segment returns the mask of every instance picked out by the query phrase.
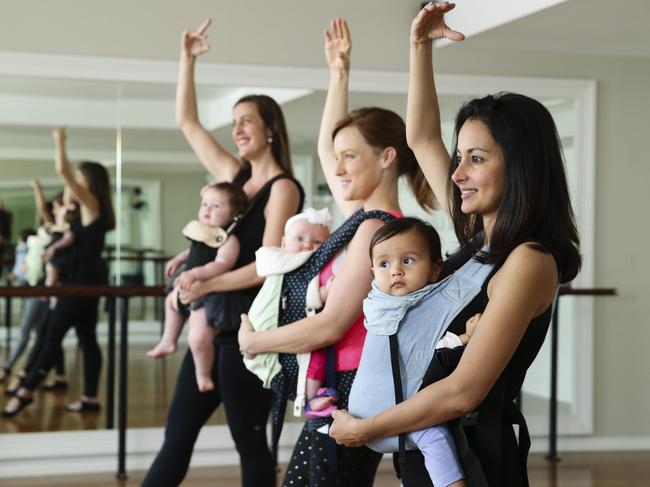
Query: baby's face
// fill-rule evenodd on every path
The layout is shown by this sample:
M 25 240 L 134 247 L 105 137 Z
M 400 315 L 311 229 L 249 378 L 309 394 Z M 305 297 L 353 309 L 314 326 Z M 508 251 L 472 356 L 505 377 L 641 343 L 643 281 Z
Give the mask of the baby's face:
M 201 197 L 201 203 L 198 214 L 199 221 L 212 227 L 223 227 L 231 221 L 233 217 L 228 197 L 224 192 L 211 189 L 205 189 Z
M 423 237 L 416 231 L 412 229 L 406 232 L 394 236 L 374 246 L 372 256 L 372 268 L 377 286 L 382 292 L 394 296 L 403 296 L 422 288 L 428 284 L 437 280 L 440 270 L 439 264 L 432 262 L 429 249 Z
M 327 227 L 323 225 L 310 223 L 306 220 L 302 219 L 296 221 L 290 225 L 282 240 L 282 247 L 285 251 L 294 253 L 304 251 L 312 251 L 318 249 L 325 241 L 329 236 L 329 231 Z

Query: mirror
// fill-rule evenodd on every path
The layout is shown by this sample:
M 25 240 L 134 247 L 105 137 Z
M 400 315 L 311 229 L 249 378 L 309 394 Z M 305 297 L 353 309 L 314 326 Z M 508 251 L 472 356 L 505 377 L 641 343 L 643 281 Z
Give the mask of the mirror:
M 57 127 L 67 127 L 67 153 L 74 169 L 82 159 L 98 161 L 108 169 L 114 193 L 117 155 L 116 150 L 116 126 L 118 110 L 117 85 L 113 83 L 10 77 L 0 78 L 0 97 L 2 109 L 0 113 L 0 164 L 2 177 L 0 181 L 0 200 L 5 212 L 11 215 L 11 230 L 3 256 L 6 264 L 2 277 L 2 285 L 6 284 L 14 258 L 14 250 L 22 231 L 28 229 L 37 230 L 39 225 L 32 181 L 35 177 L 40 181 L 45 199 L 51 201 L 64 187 L 56 173 L 54 163 L 55 150 L 52 130 Z M 64 341 L 67 391 L 37 391 L 34 406 L 11 421 L 0 421 L 0 432 L 49 431 L 104 428 L 105 420 L 101 415 L 95 417 L 63 413 L 63 407 L 81 394 L 83 367 L 75 333 L 68 333 Z M 25 309 L 26 299 L 16 298 L 11 301 L 11 324 L 10 337 L 4 320 L 7 300 L 2 298 L 3 313 L 2 342 L 2 363 L 6 365 L 11 353 L 18 347 L 21 327 L 21 318 Z M 97 332 L 100 348 L 105 349 L 107 333 L 106 314 L 100 310 Z M 32 345 L 29 345 L 12 365 L 12 373 L 17 375 L 27 358 Z M 115 232 L 108 232 L 106 239 L 107 249 L 116 246 Z M 104 372 L 100 381 L 100 401 L 105 397 Z M 111 281 L 115 263 L 111 262 Z
M 98 160 L 108 166 L 114 183 L 122 182 L 116 189 L 115 208 L 119 215 L 119 229 L 108 236 L 107 245 L 120 245 L 121 260 L 112 265 L 112 281 L 124 284 L 162 285 L 164 262 L 187 246 L 180 230 L 196 214 L 199 190 L 209 178 L 174 123 L 175 85 L 171 83 L 110 83 L 7 78 L 0 81 L 0 96 L 11 109 L 0 113 L 1 168 L 0 198 L 15 217 L 11 242 L 15 242 L 16 229 L 34 224 L 34 209 L 29 180 L 38 174 L 49 197 L 61 186 L 53 170 L 51 128 L 63 124 L 69 128 L 69 157 L 73 162 L 85 158 Z M 295 174 L 306 190 L 306 206 L 333 208 L 316 155 L 316 139 L 325 93 L 315 88 L 290 88 L 229 87 L 214 84 L 197 87 L 201 120 L 227 149 L 234 152 L 230 125 L 232 105 L 246 93 L 267 93 L 282 105 L 289 132 Z M 184 338 L 175 354 L 155 362 L 144 355 L 156 343 L 161 331 L 162 303 L 160 298 L 135 298 L 130 301 L 129 396 L 128 424 L 130 428 L 156 428 L 163 427 L 178 368 L 187 346 Z M 576 385 L 591 382 L 589 356 L 584 347 L 577 353 L 591 325 L 571 326 L 590 303 L 565 297 L 561 303 L 560 359 L 563 372 L 560 378 L 561 421 L 574 427 L 562 431 L 585 432 L 590 428 L 591 395 Z M 584 138 L 577 123 L 585 106 L 578 103 L 582 92 L 565 89 L 566 96 L 557 96 L 554 89 L 537 88 L 529 94 L 543 101 L 555 116 L 563 143 L 572 192 L 578 201 L 576 209 L 580 225 L 587 226 L 589 209 L 580 205 L 590 188 L 581 187 L 577 175 L 584 170 Z M 102 413 L 94 424 L 82 424 L 77 417 L 58 413 L 69 397 L 74 398 L 80 384 L 81 363 L 73 334 L 65 340 L 72 386 L 68 394 L 42 396 L 30 418 L 43 417 L 42 422 L 0 421 L 0 432 L 39 431 L 104 428 L 105 418 Z M 480 80 L 467 78 L 472 88 L 449 77 L 440 76 L 442 127 L 449 147 L 454 116 L 461 103 L 473 95 L 505 89 L 518 90 L 517 80 Z M 549 357 L 547 348 L 543 348 L 524 385 L 523 405 L 533 435 L 546 434 Z M 350 94 L 350 108 L 373 105 L 389 108 L 404 116 L 406 104 L 405 83 L 389 92 L 376 92 L 368 82 L 367 91 L 356 90 Z M 438 212 L 428 216 L 419 210 L 406 189 L 400 193 L 403 212 L 429 219 L 441 234 L 444 251 L 452 251 L 457 244 L 448 218 Z M 12 338 L 16 337 L 20 306 L 14 302 Z M 106 315 L 101 312 L 98 334 L 105 345 Z M 225 425 L 222 411 L 212 417 L 212 425 Z M 105 400 L 105 366 L 100 383 L 100 401 Z M 335 225 L 342 220 L 335 210 Z M 5 328 L 0 333 L 4 344 Z

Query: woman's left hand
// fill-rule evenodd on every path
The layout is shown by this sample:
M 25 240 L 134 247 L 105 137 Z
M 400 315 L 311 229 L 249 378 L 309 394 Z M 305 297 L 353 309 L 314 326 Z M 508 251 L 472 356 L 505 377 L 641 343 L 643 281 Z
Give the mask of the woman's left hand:
M 251 344 L 255 331 L 247 315 L 248 314 L 241 314 L 241 323 L 238 334 L 238 339 L 240 350 L 245 357 L 251 359 L 256 355 L 249 352 L 248 350 Z
M 329 435 L 339 444 L 349 447 L 359 447 L 364 445 L 372 439 L 365 430 L 366 421 L 352 416 L 348 411 L 342 410 L 332 411 L 333 422 L 329 429 Z

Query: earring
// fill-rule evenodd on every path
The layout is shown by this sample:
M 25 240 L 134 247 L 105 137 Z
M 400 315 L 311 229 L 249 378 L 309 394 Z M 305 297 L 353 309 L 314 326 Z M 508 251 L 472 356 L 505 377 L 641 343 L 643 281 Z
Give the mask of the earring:
M 268 136 L 267 139 L 268 144 L 272 144 L 273 142 L 273 138 L 272 136 Z

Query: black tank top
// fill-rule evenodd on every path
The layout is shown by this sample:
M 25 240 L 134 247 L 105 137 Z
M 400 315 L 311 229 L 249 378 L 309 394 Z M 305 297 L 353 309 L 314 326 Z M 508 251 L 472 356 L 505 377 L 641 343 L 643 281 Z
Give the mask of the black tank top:
M 236 269 L 255 261 L 255 253 L 262 245 L 263 238 L 266 222 L 264 211 L 267 205 L 273 183 L 280 179 L 290 179 L 296 186 L 300 194 L 300 200 L 296 212 L 301 211 L 304 203 L 304 192 L 300 183 L 292 177 L 286 174 L 282 174 L 275 177 L 270 180 L 251 198 L 244 218 L 234 231 L 234 235 L 239 239 L 240 247 L 240 252 L 234 268 Z M 233 182 L 242 188 L 247 180 L 251 178 L 251 173 L 250 169 L 242 169 L 235 177 Z M 262 286 L 255 287 L 246 289 L 243 291 L 252 299 L 256 296 Z
M 87 226 L 83 226 L 80 218 L 75 218 L 71 224 L 71 230 L 74 235 L 74 259 L 73 270 L 67 276 L 64 282 L 66 284 L 76 284 L 99 285 L 107 284 L 108 280 L 107 271 L 107 267 L 102 257 L 102 253 L 104 249 L 106 231 L 105 218 L 101 215 Z
M 185 270 L 189 270 L 206 264 L 215 260 L 218 252 L 218 248 L 211 247 L 202 242 L 201 242 L 190 239 L 190 249 L 187 261 L 186 260 Z
M 489 486 L 510 487 L 521 487 L 528 486 L 527 471 L 527 457 L 530 444 L 530 439 L 524 418 L 514 401 L 523 383 L 527 371 L 537 355 L 544 341 L 550 322 L 553 308 L 552 303 L 543 313 L 530 322 L 512 357 L 494 386 L 466 424 L 465 431 L 470 448 L 478 458 Z M 450 325 L 448 330 L 458 335 L 464 333 L 467 320 L 473 315 L 484 311 L 489 301 L 487 290 L 490 280 L 504 263 L 498 263 L 485 281 L 479 294 L 459 314 Z M 446 260 L 440 280 L 462 266 L 471 256 L 467 249 L 462 249 Z M 423 381 L 423 386 L 430 384 L 432 375 L 436 377 L 435 364 L 433 361 Z M 514 435 L 512 425 L 519 425 L 519 443 Z M 459 455 L 462 459 L 464 453 L 459 450 Z

